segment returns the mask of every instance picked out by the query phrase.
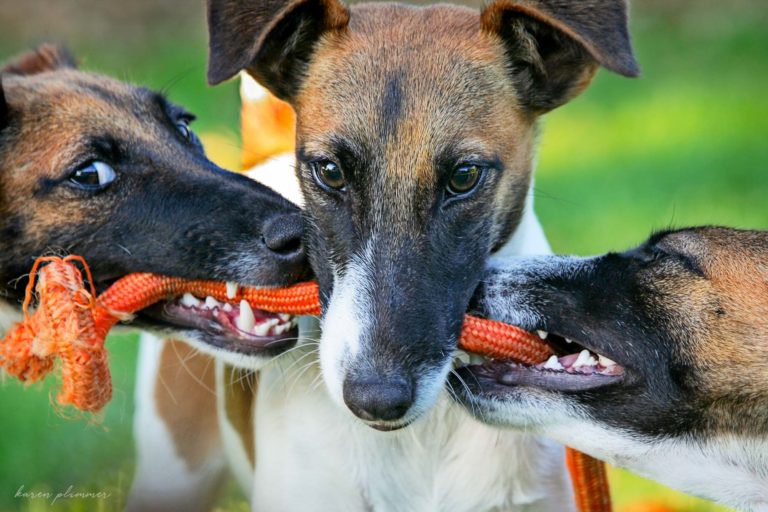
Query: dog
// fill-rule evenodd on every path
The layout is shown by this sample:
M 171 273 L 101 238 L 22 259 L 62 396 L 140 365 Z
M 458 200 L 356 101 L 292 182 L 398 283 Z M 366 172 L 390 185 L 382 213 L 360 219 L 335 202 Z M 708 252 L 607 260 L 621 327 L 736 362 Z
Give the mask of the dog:
M 76 69 L 73 57 L 57 46 L 44 45 L 0 67 L 0 320 L 4 330 L 19 318 L 28 273 L 37 256 L 53 253 L 80 254 L 91 265 L 96 291 L 103 291 L 116 279 L 133 272 L 151 272 L 194 279 L 212 279 L 257 286 L 283 286 L 307 277 L 310 271 L 302 242 L 304 227 L 298 207 L 273 191 L 243 176 L 228 172 L 210 163 L 189 124 L 194 116 L 154 92 Z M 295 320 L 252 310 L 249 322 L 239 304 L 212 304 L 211 298 L 183 296 L 139 313 L 132 326 L 172 336 L 192 345 L 142 346 L 142 358 L 167 348 L 165 359 L 180 351 L 200 351 L 238 362 L 266 361 L 296 344 Z M 149 427 L 138 436 L 145 441 L 138 457 L 139 473 L 155 475 L 164 467 L 159 451 L 152 453 L 154 439 L 163 434 Z M 160 508 L 173 483 L 138 479 L 134 494 L 136 503 L 150 502 Z M 216 445 L 178 444 L 173 447 L 189 459 L 203 460 Z M 181 419 L 174 403 L 158 401 L 150 414 Z M 192 476 L 224 470 L 223 460 L 189 470 Z M 212 422 L 188 423 L 201 430 L 215 427 L 215 408 Z M 205 358 L 174 358 L 190 368 Z M 184 489 L 184 498 L 193 500 L 203 490 Z M 206 399 L 195 402 L 196 412 L 205 411 Z M 275 323 L 264 330 L 264 322 Z
M 490 254 L 545 254 L 550 250 L 532 209 L 531 185 L 538 117 L 570 100 L 585 89 L 600 65 L 629 77 L 638 74 L 628 35 L 625 2 L 618 0 L 580 2 L 496 0 L 482 11 L 447 5 L 412 7 L 396 4 L 361 4 L 348 8 L 335 0 L 254 1 L 208 0 L 210 42 L 209 83 L 216 84 L 243 70 L 296 110 L 296 166 L 304 203 L 309 258 L 320 285 L 323 315 L 316 334 L 305 330 L 290 365 L 275 364 L 260 370 L 255 411 L 255 459 L 251 503 L 258 510 L 492 510 L 566 510 L 572 507 L 561 447 L 535 437 L 481 427 L 442 392 L 456 356 L 456 344 L 463 316 Z M 316 389 L 322 379 L 327 390 Z
M 656 233 L 636 249 L 589 258 L 561 257 L 493 260 L 475 298 L 475 309 L 489 317 L 542 332 L 557 354 L 534 367 L 495 361 L 458 370 L 466 387 L 457 388 L 457 397 L 478 419 L 496 426 L 519 428 L 545 435 L 591 455 L 683 491 L 743 510 L 768 510 L 768 396 L 763 389 L 768 321 L 768 232 L 704 227 Z

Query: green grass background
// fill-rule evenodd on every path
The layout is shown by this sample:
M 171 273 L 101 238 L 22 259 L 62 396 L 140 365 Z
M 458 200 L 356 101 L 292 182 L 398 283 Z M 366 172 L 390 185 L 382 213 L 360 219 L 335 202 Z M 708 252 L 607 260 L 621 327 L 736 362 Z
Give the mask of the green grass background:
M 644 77 L 633 81 L 601 72 L 586 94 L 548 117 L 543 124 L 535 205 L 556 251 L 585 254 L 625 248 L 639 242 L 653 229 L 706 223 L 768 229 L 768 180 L 765 163 L 768 159 L 768 58 L 768 5 L 761 0 L 732 2 L 647 0 L 633 5 L 632 30 Z M 206 50 L 202 2 L 181 0 L 120 2 L 89 0 L 0 0 L 0 58 L 4 59 L 42 40 L 67 41 L 86 68 L 166 91 L 172 100 L 185 105 L 201 117 L 194 127 L 203 137 L 213 158 L 224 164 L 237 165 L 239 152 L 237 86 L 232 82 L 211 90 L 204 81 Z M 131 479 L 134 460 L 131 435 L 136 347 L 133 336 L 114 336 L 109 341 L 116 398 L 97 419 L 57 413 L 51 406 L 55 382 L 25 389 L 15 381 L 7 380 L 0 385 L 0 511 L 85 510 L 120 510 Z M 698 511 L 723 510 L 620 471 L 611 474 L 617 511 L 632 512 L 663 510 Z M 26 491 L 63 492 L 71 485 L 78 491 L 109 492 L 106 500 L 60 500 L 52 507 L 50 500 L 13 497 L 22 485 Z M 222 510 L 246 509 L 232 487 L 222 500 Z

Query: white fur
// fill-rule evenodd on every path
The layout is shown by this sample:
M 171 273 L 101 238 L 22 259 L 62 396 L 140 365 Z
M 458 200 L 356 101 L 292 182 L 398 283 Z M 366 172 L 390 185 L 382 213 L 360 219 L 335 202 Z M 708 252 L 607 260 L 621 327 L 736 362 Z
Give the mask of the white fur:
M 442 391 L 434 406 L 410 427 L 394 432 L 380 432 L 369 428 L 351 414 L 341 402 L 339 372 L 334 364 L 323 362 L 321 373 L 316 343 L 319 327 L 317 320 L 305 317 L 300 325 L 300 347 L 261 370 L 255 417 L 256 459 L 252 501 L 253 510 L 384 511 L 436 511 L 535 510 L 559 512 L 573 510 L 572 495 L 560 445 L 521 433 L 494 429 L 478 423 Z M 337 339 L 347 339 L 356 332 L 366 295 L 358 277 L 338 283 L 341 299 L 329 309 L 323 339 L 325 352 L 343 360 L 345 351 L 355 351 L 355 343 L 339 343 Z M 545 254 L 550 252 L 532 210 L 528 207 L 514 242 L 532 254 Z M 349 295 L 350 282 L 357 292 Z M 323 388 L 321 379 L 326 379 L 328 390 Z M 360 273 L 351 266 L 352 277 Z M 444 382 L 437 378 L 441 391 Z
M 196 471 L 191 471 L 183 459 L 177 454 L 173 440 L 167 426 L 159 416 L 154 398 L 160 359 L 165 341 L 144 332 L 141 337 L 136 392 L 136 412 L 134 418 L 134 433 L 137 452 L 137 465 L 134 479 L 125 509 L 130 512 L 159 511 L 186 511 L 207 510 L 210 506 L 226 469 L 223 451 L 210 458 Z M 190 390 L 178 389 L 173 392 L 183 393 Z M 173 386 L 172 382 L 164 385 Z

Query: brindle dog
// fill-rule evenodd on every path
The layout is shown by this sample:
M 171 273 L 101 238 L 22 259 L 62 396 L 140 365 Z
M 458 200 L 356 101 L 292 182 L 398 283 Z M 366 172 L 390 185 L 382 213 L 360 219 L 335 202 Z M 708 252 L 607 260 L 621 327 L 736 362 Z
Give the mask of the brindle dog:
M 456 387 L 460 399 L 477 418 L 495 425 L 525 429 L 547 435 L 587 453 L 679 489 L 744 510 L 764 510 L 768 505 L 768 394 L 764 388 L 768 373 L 768 232 L 706 227 L 657 233 L 634 250 L 590 258 L 546 257 L 533 260 L 495 259 L 476 295 L 477 310 L 492 318 L 543 331 L 558 354 L 544 364 L 525 366 L 498 362 L 466 367 L 458 371 L 468 387 Z

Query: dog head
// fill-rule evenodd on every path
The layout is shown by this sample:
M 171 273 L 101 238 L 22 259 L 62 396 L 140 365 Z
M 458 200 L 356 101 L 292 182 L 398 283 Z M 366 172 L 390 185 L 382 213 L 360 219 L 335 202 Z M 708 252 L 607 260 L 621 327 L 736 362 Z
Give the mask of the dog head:
M 545 257 L 533 260 L 495 260 L 476 296 L 477 309 L 487 316 L 533 330 L 548 331 L 547 340 L 557 354 L 549 362 L 531 366 L 499 362 L 461 368 L 453 384 L 462 402 L 480 419 L 498 425 L 533 429 L 594 455 L 668 481 L 676 450 L 690 442 L 699 444 L 699 455 L 709 453 L 716 465 L 717 449 L 705 446 L 727 439 L 764 439 L 768 433 L 768 396 L 764 384 L 768 371 L 768 232 L 706 227 L 658 233 L 636 249 L 592 258 Z M 682 478 L 707 473 L 694 470 L 676 476 Z M 731 464 L 737 464 L 739 449 L 730 451 Z M 764 456 L 765 450 L 754 447 L 755 455 Z M 647 469 L 658 463 L 659 469 Z
M 209 81 L 216 84 L 243 69 L 296 109 L 298 171 L 305 200 L 310 259 L 320 282 L 324 313 L 321 359 L 324 377 L 333 397 L 371 425 L 386 430 L 407 425 L 434 404 L 450 367 L 462 318 L 487 256 L 506 242 L 519 222 L 529 188 L 538 116 L 570 100 L 585 88 L 600 64 L 627 76 L 638 73 L 628 40 L 624 1 L 604 0 L 579 3 L 495 1 L 482 12 L 446 5 L 415 7 L 393 4 L 363 4 L 348 8 L 333 0 L 253 1 L 209 0 L 210 53 Z
M 0 95 L 0 289 L 8 301 L 18 302 L 23 296 L 25 278 L 37 256 L 53 253 L 80 254 L 91 266 L 99 292 L 116 279 L 132 272 L 150 272 L 194 279 L 211 279 L 261 286 L 286 285 L 306 276 L 309 268 L 301 242 L 303 223 L 298 208 L 267 188 L 244 177 L 224 171 L 210 162 L 189 125 L 193 116 L 156 93 L 76 69 L 69 54 L 56 47 L 47 45 L 16 59 L 2 69 Z M 203 348 L 222 348 L 245 355 L 268 354 L 284 349 L 290 333 L 254 333 L 260 320 L 273 320 L 255 311 L 251 329 L 238 329 L 239 305 L 228 308 L 188 297 L 183 301 L 169 302 L 139 316 L 142 324 L 147 322 L 174 335 L 200 341 Z

